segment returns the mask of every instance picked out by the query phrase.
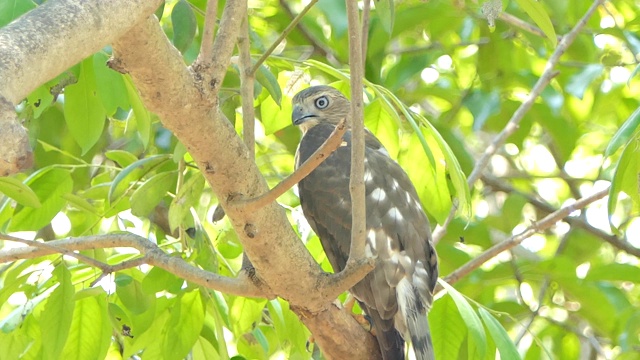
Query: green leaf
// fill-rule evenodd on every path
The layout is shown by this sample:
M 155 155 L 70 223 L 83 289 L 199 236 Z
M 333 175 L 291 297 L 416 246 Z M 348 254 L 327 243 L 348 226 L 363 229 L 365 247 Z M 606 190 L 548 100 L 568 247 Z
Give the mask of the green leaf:
M 199 337 L 201 331 L 204 323 L 204 309 L 199 289 L 181 295 L 180 301 L 171 309 L 171 317 L 167 325 L 168 329 L 164 341 L 164 351 L 165 359 L 183 359 L 189 352 Z
M 627 143 L 632 136 L 637 133 L 638 127 L 640 124 L 640 107 L 638 107 L 627 119 L 612 138 L 609 143 L 605 151 L 604 157 L 609 157 L 614 153 L 622 146 Z
M 0 2 L 0 28 L 5 26 L 15 19 L 31 10 L 37 6 L 30 0 L 4 0 Z
M 466 326 L 457 309 L 455 304 L 450 296 L 445 296 L 435 301 L 429 315 L 429 323 L 433 339 L 434 351 L 437 355 L 439 359 L 457 359 L 462 344 L 467 334 Z
M 478 131 L 482 129 L 485 123 L 490 116 L 500 113 L 500 105 L 501 101 L 499 91 L 495 90 L 488 93 L 480 90 L 473 91 L 467 96 L 463 98 L 463 103 L 469 110 L 472 114 L 474 119 L 473 122 L 473 130 Z
M 151 304 L 152 299 L 150 295 L 143 291 L 141 283 L 127 275 L 123 274 L 118 274 L 116 277 L 116 292 L 119 298 L 125 307 L 134 314 L 140 314 L 146 311 Z
M 130 77 L 125 77 L 125 83 L 129 99 L 133 112 L 138 133 L 145 148 L 148 146 L 151 134 L 151 115 L 144 105 Z
M 76 295 L 75 308 L 68 339 L 61 358 L 67 360 L 104 359 L 107 353 L 111 339 L 112 332 L 107 307 L 106 294 L 102 289 L 98 295 L 88 296 L 83 296 L 82 292 L 94 290 L 92 289 L 86 289 Z
M 281 106 L 282 94 L 281 88 L 275 75 L 265 66 L 261 65 L 256 73 L 256 79 L 269 93 L 271 97 L 275 102 L 279 106 Z
M 218 352 L 214 346 L 204 337 L 200 336 L 194 346 L 192 351 L 192 355 L 194 360 L 217 360 L 223 358 Z
M 125 168 L 133 163 L 139 159 L 130 152 L 122 150 L 110 150 L 105 153 L 105 155 L 107 158 L 117 163 L 120 167 Z
M 51 95 L 50 88 L 48 84 L 44 84 L 36 89 L 29 95 L 27 97 L 28 104 L 32 107 L 33 111 L 33 118 L 38 119 L 44 110 L 46 110 L 51 104 L 53 100 L 53 96 Z
M 586 66 L 585 65 L 584 69 L 570 78 L 565 88 L 567 92 L 571 94 L 580 99 L 582 99 L 586 91 L 593 81 L 600 77 L 603 72 L 604 68 L 601 64 L 590 64 Z
M 393 0 L 376 0 L 375 2 L 376 12 L 378 15 L 385 31 L 390 35 L 392 35 L 395 16 L 394 9 L 394 4 Z
M 557 39 L 555 31 L 552 23 L 549 16 L 546 12 L 542 3 L 534 0 L 515 0 L 518 4 L 533 20 L 544 33 L 550 42 L 554 48 L 557 44 Z
M 12 231 L 18 231 L 37 230 L 50 223 L 57 213 L 62 209 L 66 202 L 62 196 L 71 192 L 73 187 L 73 180 L 70 175 L 69 171 L 57 168 L 46 168 L 33 174 L 24 182 L 33 190 L 42 205 L 38 208 L 26 207 L 17 210 L 11 220 L 9 228 Z
M 399 130 L 398 122 L 393 118 L 382 104 L 382 99 L 377 98 L 366 107 L 364 113 L 364 120 L 366 128 L 370 130 L 382 143 L 390 154 L 392 158 L 397 158 L 399 151 L 399 138 L 398 134 Z
M 86 212 L 97 216 L 101 216 L 101 213 L 91 204 L 84 198 L 80 196 L 70 193 L 68 193 L 61 196 L 70 203 L 69 204 L 77 208 Z
M 80 63 L 80 74 L 77 83 L 65 87 L 65 92 L 64 115 L 71 134 L 82 150 L 83 155 L 94 146 L 100 138 L 104 128 L 106 116 L 105 110 L 97 94 L 96 80 L 93 68 L 93 58 L 88 58 Z
M 171 171 L 169 172 L 162 172 L 153 176 L 150 178 L 134 191 L 131 197 L 131 210 L 133 215 L 143 217 L 148 216 L 161 201 L 170 189 L 175 186 L 178 175 L 176 171 Z
M 127 89 L 123 79 L 123 75 L 113 70 L 106 65 L 110 57 L 101 51 L 93 55 L 93 64 L 95 73 L 98 95 L 105 110 L 107 116 L 113 116 L 119 108 L 126 111 L 130 106 L 127 94 Z
M 141 285 L 144 292 L 150 295 L 154 295 L 158 292 L 165 291 L 176 294 L 181 290 L 184 280 L 161 268 L 157 267 L 153 267 L 145 277 L 143 280 Z
M 479 314 L 490 333 L 500 353 L 500 358 L 503 359 L 522 359 L 521 358 L 513 342 L 501 324 L 488 311 L 479 306 L 478 310 Z
M 37 208 L 41 207 L 41 204 L 37 196 L 33 191 L 33 190 L 20 181 L 14 178 L 8 177 L 0 177 L 0 192 L 7 196 L 11 198 L 20 204 L 26 206 Z
M 238 297 L 234 299 L 230 309 L 230 320 L 232 324 L 232 331 L 238 336 L 251 332 L 254 326 L 261 318 L 263 309 L 268 300 Z
M 609 222 L 612 230 L 617 230 L 616 226 L 612 222 L 612 218 L 619 204 L 618 195 L 623 192 L 630 197 L 632 205 L 631 212 L 628 216 L 632 216 L 640 212 L 640 190 L 639 190 L 640 156 L 639 146 L 640 136 L 634 136 L 626 145 L 620 158 L 617 163 L 610 190 L 609 191 L 608 207 L 609 217 Z
M 640 267 L 635 265 L 615 263 L 609 263 L 611 264 L 595 265 L 590 268 L 585 280 L 592 281 L 626 281 L 636 283 L 640 283 Z
M 195 173 L 185 182 L 172 202 L 169 209 L 169 224 L 172 231 L 182 224 L 182 222 L 190 211 L 191 207 L 197 203 L 204 187 L 205 182 L 201 172 Z
M 157 8 L 155 12 L 155 16 L 160 20 L 162 20 L 163 15 L 165 6 L 165 2 L 162 2 L 158 8 Z
M 183 54 L 189 48 L 193 41 L 197 30 L 197 23 L 195 15 L 189 3 L 184 0 L 180 0 L 174 6 L 171 14 L 171 18 L 173 26 L 173 42 L 175 47 Z
M 151 172 L 165 164 L 167 162 L 171 160 L 171 156 L 167 154 L 156 155 L 141 159 L 129 165 L 120 172 L 114 179 L 109 190 L 108 198 L 110 202 L 121 196 L 131 187 L 131 183 L 139 180 Z
M 39 323 L 42 336 L 42 344 L 44 359 L 58 359 L 65 346 L 71 325 L 74 312 L 75 303 L 73 298 L 75 289 L 71 281 L 71 275 L 63 262 L 54 269 L 53 274 L 56 278 L 59 286 L 51 293 L 41 314 Z
M 282 102 L 276 103 L 273 97 L 268 97 L 262 101 L 260 105 L 261 121 L 265 129 L 265 134 L 268 135 L 272 134 L 286 127 L 291 125 L 291 117 L 292 109 L 291 98 L 285 97 Z
M 480 359 L 484 357 L 487 351 L 487 341 L 484 328 L 480 319 L 466 299 L 454 288 L 443 280 L 438 279 L 438 283 L 442 285 L 454 301 L 463 320 L 464 320 L 470 335 L 469 340 L 469 353 L 476 358 Z

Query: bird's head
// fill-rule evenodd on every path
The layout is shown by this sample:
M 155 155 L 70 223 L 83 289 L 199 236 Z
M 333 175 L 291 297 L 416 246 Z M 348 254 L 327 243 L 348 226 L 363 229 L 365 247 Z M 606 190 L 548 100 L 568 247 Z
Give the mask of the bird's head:
M 321 85 L 308 88 L 295 95 L 292 101 L 293 110 L 292 115 L 292 120 L 293 124 L 300 127 L 303 133 L 321 122 L 336 124 L 349 115 L 350 109 L 350 105 L 349 101 L 343 94 L 333 87 Z

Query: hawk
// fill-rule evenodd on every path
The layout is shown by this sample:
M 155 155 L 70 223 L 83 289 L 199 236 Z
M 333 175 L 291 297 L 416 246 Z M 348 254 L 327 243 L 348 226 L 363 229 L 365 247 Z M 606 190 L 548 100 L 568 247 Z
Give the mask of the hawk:
M 390 156 L 379 140 L 371 132 L 365 130 L 365 172 L 364 176 L 366 197 L 366 251 L 376 258 L 374 269 L 350 290 L 372 322 L 384 360 L 404 359 L 404 341 L 410 341 L 418 360 L 434 359 L 433 348 L 426 314 L 432 303 L 432 297 L 438 274 L 437 257 L 433 246 L 429 222 L 413 185 L 405 171 Z M 318 237 L 335 272 L 343 270 L 349 257 L 352 221 L 351 213 L 352 209 L 349 187 L 351 155 L 351 132 L 348 128 L 344 136 L 342 145 L 298 184 L 301 206 L 305 217 Z M 296 168 L 303 164 L 330 135 L 338 122 L 350 114 L 350 103 L 344 95 L 331 86 L 314 86 L 299 92 L 293 99 L 292 123 L 300 128 L 303 134 L 296 153 Z

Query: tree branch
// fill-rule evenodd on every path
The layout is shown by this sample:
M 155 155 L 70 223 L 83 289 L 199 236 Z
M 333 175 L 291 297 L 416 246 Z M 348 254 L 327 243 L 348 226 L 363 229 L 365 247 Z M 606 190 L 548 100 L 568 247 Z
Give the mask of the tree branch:
M 25 129 L 18 120 L 14 106 L 0 95 L 0 176 L 8 176 L 29 168 L 33 163 L 33 153 L 29 144 L 29 137 Z
M 558 222 L 566 218 L 573 212 L 584 208 L 588 205 L 608 195 L 609 188 L 597 192 L 589 196 L 581 198 L 574 203 L 563 207 L 530 226 L 522 232 L 509 238 L 509 239 L 497 244 L 486 250 L 478 256 L 453 272 L 442 279 L 450 284 L 453 284 L 479 267 L 500 253 L 516 246 L 529 237 L 538 232 L 546 229 Z M 441 287 L 437 287 L 436 292 L 440 291 Z
M 582 218 L 574 217 L 568 217 L 563 220 L 573 227 L 578 227 L 610 244 L 614 247 L 637 257 L 640 258 L 640 249 L 634 247 L 613 234 L 608 233 L 591 225 Z M 517 194 L 525 198 L 527 201 L 540 210 L 548 214 L 557 211 L 553 206 L 529 194 L 524 193 L 516 189 L 511 185 L 501 181 L 493 176 L 483 175 L 482 180 L 486 185 L 498 191 Z
M 152 14 L 163 1 L 162 0 L 144 1 L 116 0 L 110 1 L 59 0 L 46 2 L 0 29 L 0 94 L 13 104 L 17 104 L 36 88 L 55 77 L 81 60 L 99 51 L 103 46 L 116 40 L 133 26 Z
M 472 172 L 468 178 L 468 184 L 471 188 L 475 182 L 479 179 L 481 174 L 487 166 L 491 158 L 505 142 L 507 138 L 513 134 L 518 128 L 520 122 L 533 105 L 537 98 L 548 84 L 557 74 L 555 68 L 560 58 L 573 42 L 588 20 L 593 14 L 598 6 L 602 5 L 606 0 L 595 0 L 585 14 L 571 30 L 562 39 L 549 59 L 542 74 L 532 89 L 528 97 L 522 103 L 514 113 L 503 130 L 496 136 L 476 163 Z M 452 207 L 448 217 L 442 226 L 440 226 L 433 232 L 433 240 L 435 244 L 445 235 L 447 227 L 455 215 L 456 207 Z
M 254 98 L 254 75 L 251 71 L 251 61 L 249 31 L 248 23 L 249 19 L 247 15 L 243 20 L 238 38 L 239 58 L 239 66 L 241 81 L 242 112 L 243 126 L 243 139 L 251 157 L 255 162 L 255 115 L 253 102 Z
M 367 56 L 368 39 L 370 22 L 370 14 L 371 0 L 364 0 L 363 4 L 362 27 L 361 33 L 362 53 L 363 65 L 364 67 L 364 62 Z
M 252 297 L 263 297 L 267 295 L 250 281 L 242 276 L 235 278 L 229 278 L 200 269 L 191 265 L 179 257 L 172 256 L 164 252 L 154 244 L 144 237 L 128 233 L 99 235 L 51 241 L 47 243 L 38 243 L 31 241 L 19 239 L 1 234 L 0 239 L 22 242 L 30 246 L 0 251 L 0 263 L 34 258 L 50 254 L 60 253 L 74 257 L 93 266 L 104 269 L 106 273 L 137 265 L 143 260 L 136 259 L 111 266 L 104 264 L 99 264 L 94 260 L 73 252 L 75 250 L 84 250 L 104 248 L 127 247 L 136 249 L 143 255 L 144 263 L 162 268 L 190 282 L 212 289 L 239 296 Z
M 294 18 L 267 50 L 263 54 L 256 62 L 253 66 L 249 72 L 254 75 L 259 68 L 273 52 L 277 47 L 288 35 L 298 24 L 300 21 L 306 14 L 319 0 L 311 0 L 300 13 L 296 16 Z
M 226 1 L 218 32 L 212 50 L 212 65 L 210 75 L 212 79 L 209 85 L 213 93 L 212 95 L 216 96 L 231 60 L 231 56 L 238 36 L 241 24 L 247 13 L 247 1 L 241 0 L 237 1 Z
M 297 27 L 304 37 L 313 45 L 314 51 L 335 65 L 337 61 L 337 56 L 335 53 L 330 47 L 326 46 L 316 39 L 306 27 L 298 20 Z M 298 16 L 295 15 L 289 6 L 286 0 L 279 0 L 280 4 L 288 15 L 295 20 Z
M 4 234 L 0 234 L 0 240 L 15 242 L 21 243 L 30 247 L 41 248 L 50 251 L 54 253 L 58 253 L 72 257 L 82 262 L 97 268 L 104 272 L 110 272 L 110 266 L 106 264 L 89 257 L 82 254 L 76 253 L 74 251 L 63 248 L 53 245 L 50 243 L 40 242 L 32 240 L 23 239 Z
M 547 36 L 541 29 L 515 16 L 505 12 L 501 12 L 498 17 L 502 21 L 512 26 L 523 30 L 530 33 L 541 37 L 546 38 Z M 557 41 L 561 41 L 562 37 L 556 35 Z
M 243 211 L 254 211 L 269 204 L 274 201 L 313 171 L 318 166 L 332 153 L 341 145 L 343 136 L 347 130 L 346 125 L 346 118 L 339 122 L 334 130 L 321 146 L 294 172 L 266 193 L 257 197 L 252 199 L 242 200 L 233 203 L 233 206 L 244 207 Z
M 350 252 L 345 270 L 366 257 L 365 251 L 366 215 L 364 173 L 364 147 L 363 94 L 363 70 L 361 32 L 358 4 L 354 1 L 346 1 L 348 23 L 350 72 L 351 96 L 351 110 L 349 119 L 352 137 L 350 180 L 349 187 L 352 205 L 352 222 Z
M 217 16 L 218 0 L 208 0 L 205 15 L 201 45 L 199 54 L 196 62 L 201 64 L 205 68 L 209 68 L 213 59 L 213 48 L 215 27 L 217 20 Z

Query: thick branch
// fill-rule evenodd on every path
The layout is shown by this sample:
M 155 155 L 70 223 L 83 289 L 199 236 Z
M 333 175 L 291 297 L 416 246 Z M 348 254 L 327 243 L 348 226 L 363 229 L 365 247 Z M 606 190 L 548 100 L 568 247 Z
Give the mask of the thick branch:
M 443 280 L 450 284 L 453 284 L 497 255 L 518 245 L 523 241 L 536 233 L 548 228 L 568 217 L 572 212 L 582 209 L 594 202 L 607 196 L 609 189 L 607 188 L 591 195 L 580 199 L 574 203 L 563 207 L 530 226 L 522 232 L 513 236 L 506 240 L 491 247 L 475 258 L 445 277 Z M 438 288 L 436 292 L 442 289 Z
M 593 14 L 598 6 L 602 5 L 606 0 L 595 0 L 592 5 L 569 33 L 564 36 L 549 59 L 541 76 L 533 87 L 530 93 L 527 97 L 513 114 L 503 130 L 497 135 L 476 163 L 472 172 L 468 178 L 468 184 L 471 188 L 478 179 L 489 163 L 490 159 L 505 142 L 507 138 L 513 134 L 518 128 L 521 121 L 533 105 L 537 98 L 548 84 L 557 74 L 555 68 L 558 63 L 560 58 L 573 42 L 588 20 Z M 444 236 L 447 227 L 455 215 L 456 208 L 454 206 L 443 226 L 437 228 L 433 235 L 434 243 L 436 243 Z
M 229 278 L 194 267 L 178 257 L 171 256 L 163 251 L 147 239 L 133 234 L 124 233 L 120 234 L 99 235 L 51 241 L 46 243 L 30 244 L 30 246 L 0 251 L 0 263 L 40 257 L 45 255 L 59 253 L 59 249 L 64 254 L 78 258 L 78 254 L 70 254 L 75 250 L 84 250 L 104 248 L 125 247 L 134 248 L 144 255 L 144 263 L 162 268 L 186 280 L 208 288 L 239 296 L 254 297 L 262 297 L 266 295 L 246 278 Z M 2 235 L 0 238 L 6 239 L 7 235 Z M 117 271 L 118 265 L 113 265 Z M 80 261 L 87 261 L 83 257 Z M 11 241 L 16 241 L 11 236 Z
M 39 86 L 52 79 L 81 60 L 97 52 L 105 45 L 115 40 L 136 24 L 151 15 L 162 2 L 162 0 L 145 1 L 141 0 L 114 0 L 108 1 L 64 0 L 46 2 L 4 27 L 0 31 L 0 94 L 14 104 L 18 103 Z
M 255 198 L 236 202 L 233 206 L 240 206 L 245 207 L 243 211 L 253 211 L 265 206 L 274 201 L 308 175 L 327 158 L 332 153 L 341 145 L 343 136 L 347 130 L 346 125 L 346 119 L 342 119 L 338 124 L 334 130 L 321 146 L 293 173 L 278 184 L 268 192 Z

